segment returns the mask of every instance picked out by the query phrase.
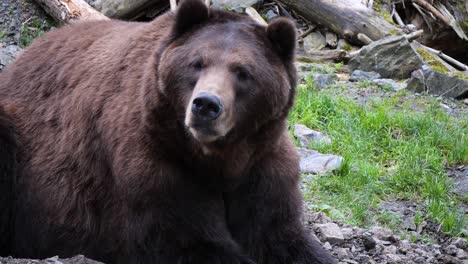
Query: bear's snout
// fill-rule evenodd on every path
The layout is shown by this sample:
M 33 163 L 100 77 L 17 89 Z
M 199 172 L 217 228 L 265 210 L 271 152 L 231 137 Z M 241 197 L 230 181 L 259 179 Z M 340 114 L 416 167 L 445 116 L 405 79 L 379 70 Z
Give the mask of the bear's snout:
M 209 122 L 217 119 L 221 115 L 223 108 L 223 106 L 220 100 L 217 96 L 204 92 L 202 92 L 196 96 L 193 100 L 192 105 L 192 112 L 194 116 L 202 122 Z

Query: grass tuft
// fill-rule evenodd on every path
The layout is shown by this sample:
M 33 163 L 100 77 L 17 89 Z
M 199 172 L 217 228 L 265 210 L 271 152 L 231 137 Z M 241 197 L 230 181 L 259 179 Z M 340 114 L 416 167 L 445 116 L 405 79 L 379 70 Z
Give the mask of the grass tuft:
M 456 118 L 447 115 L 435 100 L 427 103 L 425 111 L 415 111 L 409 103 L 401 103 L 400 92 L 396 93 L 390 97 L 364 105 L 344 97 L 335 95 L 329 90 L 317 90 L 309 80 L 304 86 L 299 87 L 295 105 L 289 116 L 290 124 L 300 123 L 329 135 L 334 141 L 329 145 L 313 145 L 314 148 L 323 153 L 333 153 L 343 156 L 346 161 L 345 165 L 331 176 L 321 177 L 307 183 L 305 197 L 315 210 L 320 210 L 353 224 L 365 226 L 375 223 L 394 227 L 400 220 L 378 209 L 379 203 L 390 197 L 413 200 L 424 204 L 424 215 L 441 225 L 441 231 L 458 236 L 467 224 L 467 218 L 460 211 L 459 206 L 463 199 L 450 194 L 451 183 L 445 172 L 445 167 L 460 164 L 468 164 L 468 117 Z M 422 222 L 419 215 L 417 221 Z M 363 82 L 362 86 L 369 85 Z

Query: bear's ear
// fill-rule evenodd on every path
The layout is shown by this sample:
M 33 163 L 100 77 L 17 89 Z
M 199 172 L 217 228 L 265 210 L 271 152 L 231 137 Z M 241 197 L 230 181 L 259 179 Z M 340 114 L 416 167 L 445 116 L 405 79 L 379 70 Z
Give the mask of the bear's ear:
M 191 29 L 192 27 L 201 23 L 207 20 L 209 16 L 209 11 L 207 6 L 200 0 L 183 0 L 177 8 L 175 18 L 175 22 L 173 32 L 176 36 L 179 36 Z
M 293 23 L 287 19 L 283 18 L 277 18 L 270 23 L 267 28 L 267 35 L 274 45 L 279 55 L 284 59 L 289 60 L 294 57 L 296 42 L 296 31 L 295 27 Z

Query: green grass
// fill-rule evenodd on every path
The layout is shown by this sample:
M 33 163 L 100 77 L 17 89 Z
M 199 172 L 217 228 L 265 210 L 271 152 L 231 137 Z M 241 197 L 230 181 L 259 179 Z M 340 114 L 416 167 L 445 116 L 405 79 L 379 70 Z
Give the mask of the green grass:
M 42 35 L 47 31 L 51 29 L 51 27 L 55 25 L 55 24 L 52 20 L 48 20 L 42 21 L 36 18 L 22 25 L 20 35 L 20 43 L 22 47 L 25 47 L 30 45 L 34 39 Z
M 460 203 L 464 200 L 449 193 L 451 182 L 445 174 L 445 167 L 456 164 L 468 164 L 468 117 L 458 119 L 449 116 L 439 107 L 439 103 L 434 99 L 418 103 L 425 105 L 425 111 L 417 111 L 411 108 L 411 103 L 402 101 L 403 91 L 364 105 L 347 98 L 334 94 L 331 89 L 318 91 L 313 86 L 313 82 L 306 82 L 305 86 L 299 87 L 295 105 L 289 116 L 290 124 L 300 123 L 328 134 L 333 140 L 332 145 L 317 145 L 313 147 L 323 153 L 333 153 L 343 156 L 346 161 L 344 166 L 332 175 L 319 177 L 306 186 L 305 198 L 313 210 L 323 211 L 334 218 L 364 227 L 376 223 L 393 228 L 399 223 L 398 216 L 379 210 L 378 204 L 389 197 L 420 202 L 425 209 L 424 215 L 441 225 L 441 231 L 457 236 L 466 227 L 467 219 L 460 210 Z M 419 215 L 416 225 L 422 221 Z M 364 83 L 365 88 L 370 84 Z

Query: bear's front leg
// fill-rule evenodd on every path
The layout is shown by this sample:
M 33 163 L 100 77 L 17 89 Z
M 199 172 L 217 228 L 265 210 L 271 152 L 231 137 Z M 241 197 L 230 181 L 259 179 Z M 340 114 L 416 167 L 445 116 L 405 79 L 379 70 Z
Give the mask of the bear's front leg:
M 299 191 L 299 170 L 297 153 L 291 141 L 285 136 L 272 152 L 268 154 L 254 166 L 245 183 L 239 186 L 237 190 L 226 195 L 225 200 L 227 208 L 227 216 L 229 228 L 234 238 L 249 255 L 259 264 L 329 264 L 338 263 L 322 247 L 319 242 L 314 240 L 304 228 L 301 222 L 302 197 Z
M 130 226 L 135 227 L 130 230 L 129 236 L 138 238 L 138 243 L 130 243 L 133 247 L 128 255 L 130 260 L 122 258 L 119 263 L 130 263 L 147 264 L 151 263 L 168 264 L 257 264 L 245 254 L 234 240 L 228 230 L 225 217 L 225 208 L 222 193 L 217 190 L 209 190 L 202 184 L 194 182 L 187 177 L 183 177 L 173 173 L 170 177 L 170 183 L 164 184 L 164 189 L 158 190 L 153 200 L 147 202 L 152 205 L 144 206 L 140 205 L 135 208 Z M 141 208 L 149 208 L 153 208 L 142 215 Z

